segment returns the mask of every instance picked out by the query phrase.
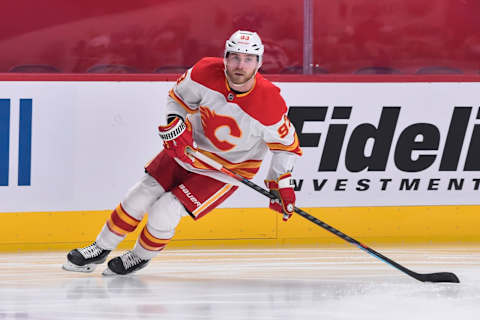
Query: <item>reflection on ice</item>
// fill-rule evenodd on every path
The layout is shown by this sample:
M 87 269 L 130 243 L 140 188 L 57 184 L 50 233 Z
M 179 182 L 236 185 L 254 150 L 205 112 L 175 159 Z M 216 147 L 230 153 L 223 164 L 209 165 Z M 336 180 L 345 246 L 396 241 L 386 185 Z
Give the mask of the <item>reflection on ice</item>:
M 419 282 L 355 250 L 339 249 L 225 250 L 168 251 L 136 275 L 124 277 L 101 277 L 101 267 L 92 274 L 80 274 L 62 271 L 60 267 L 64 259 L 64 253 L 0 255 L 0 319 L 200 319 L 204 320 L 245 319 L 414 319 L 477 319 L 480 315 L 480 277 L 477 270 L 480 265 L 480 251 L 460 249 L 429 250 L 427 262 L 423 250 L 389 250 L 386 254 L 419 272 L 452 271 L 462 278 L 462 284 L 436 284 Z

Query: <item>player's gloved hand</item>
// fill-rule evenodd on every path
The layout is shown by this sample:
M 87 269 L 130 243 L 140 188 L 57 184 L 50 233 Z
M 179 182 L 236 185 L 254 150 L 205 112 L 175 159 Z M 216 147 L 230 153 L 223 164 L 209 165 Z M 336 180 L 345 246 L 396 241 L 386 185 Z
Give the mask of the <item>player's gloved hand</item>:
M 162 138 L 164 147 L 168 155 L 173 158 L 177 158 L 182 161 L 186 163 L 193 164 L 193 158 L 186 153 L 186 148 L 189 147 L 195 149 L 195 144 L 193 140 L 192 128 L 190 123 L 188 120 L 184 121 L 178 117 L 174 117 L 176 118 L 165 126 L 158 126 L 159 136 Z
M 296 197 L 295 197 L 293 181 L 291 177 L 291 173 L 289 172 L 280 176 L 276 181 L 270 180 L 265 180 L 265 185 L 269 188 L 270 192 L 278 198 L 275 200 L 271 199 L 270 202 L 269 207 L 274 210 L 278 212 L 283 214 L 283 220 L 288 221 L 292 215 L 294 211 Z

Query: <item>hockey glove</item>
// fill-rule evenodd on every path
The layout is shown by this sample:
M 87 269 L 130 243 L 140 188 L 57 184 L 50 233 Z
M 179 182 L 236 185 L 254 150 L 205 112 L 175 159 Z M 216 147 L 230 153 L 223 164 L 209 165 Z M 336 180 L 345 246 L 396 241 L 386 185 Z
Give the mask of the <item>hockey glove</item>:
M 270 193 L 274 194 L 278 199 L 271 199 L 270 202 L 269 207 L 274 210 L 278 212 L 283 214 L 283 220 L 288 221 L 294 212 L 295 202 L 296 199 L 293 187 L 293 183 L 290 172 L 281 175 L 276 181 L 269 180 L 265 180 L 266 186 L 270 189 Z
M 164 147 L 167 153 L 170 157 L 179 159 L 181 161 L 186 163 L 193 164 L 193 160 L 186 152 L 186 148 L 189 147 L 193 149 L 195 144 L 193 140 L 192 129 L 190 122 L 188 120 L 184 121 L 181 118 L 177 117 L 175 119 L 165 126 L 158 126 L 159 136 L 162 138 Z

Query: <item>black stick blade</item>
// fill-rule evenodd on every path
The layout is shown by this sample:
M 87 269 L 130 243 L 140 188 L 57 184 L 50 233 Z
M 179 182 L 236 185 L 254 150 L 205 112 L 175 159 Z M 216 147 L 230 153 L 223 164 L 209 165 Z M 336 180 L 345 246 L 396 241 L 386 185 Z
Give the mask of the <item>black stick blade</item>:
M 419 274 L 418 280 L 425 282 L 431 282 L 438 283 L 442 282 L 453 283 L 460 283 L 459 279 L 454 273 L 448 272 L 438 272 L 440 273 L 423 274 Z

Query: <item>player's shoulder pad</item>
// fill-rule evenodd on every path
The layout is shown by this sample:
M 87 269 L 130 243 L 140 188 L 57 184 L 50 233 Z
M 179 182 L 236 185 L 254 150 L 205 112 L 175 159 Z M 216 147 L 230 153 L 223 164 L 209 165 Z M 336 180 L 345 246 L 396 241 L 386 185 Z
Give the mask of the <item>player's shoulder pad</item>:
M 255 99 L 257 103 L 251 115 L 254 118 L 264 125 L 269 126 L 279 122 L 287 111 L 287 106 L 280 93 L 280 89 L 270 81 L 264 78 L 261 74 L 257 73 L 256 78 L 256 84 L 254 90 Z
M 214 57 L 205 57 L 198 61 L 193 67 L 191 73 L 191 78 L 192 80 L 201 84 L 206 85 L 213 81 L 219 79 L 223 79 L 224 69 L 224 63 L 222 58 Z

